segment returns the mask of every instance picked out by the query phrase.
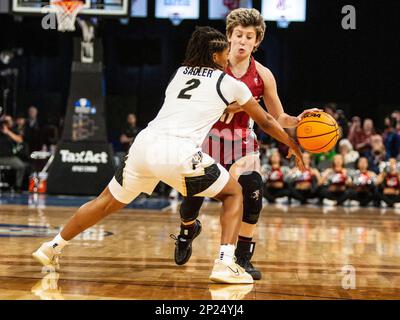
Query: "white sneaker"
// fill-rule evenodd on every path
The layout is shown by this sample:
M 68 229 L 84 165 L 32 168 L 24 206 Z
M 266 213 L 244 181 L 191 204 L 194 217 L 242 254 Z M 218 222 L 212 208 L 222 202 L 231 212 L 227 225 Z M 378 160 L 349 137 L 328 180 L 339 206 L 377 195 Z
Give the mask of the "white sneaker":
M 350 206 L 355 207 L 360 207 L 360 203 L 359 202 L 354 200 L 350 200 L 349 202 Z
M 289 204 L 288 203 L 288 197 L 281 197 L 276 199 L 276 204 L 285 205 Z
M 59 269 L 59 258 L 61 254 L 61 252 L 57 251 L 51 246 L 49 242 L 47 242 L 42 244 L 40 248 L 32 254 L 33 258 L 34 258 L 40 263 L 44 266 L 54 268 L 57 270 Z
M 330 207 L 332 207 L 337 206 L 337 201 L 333 200 L 325 199 L 323 199 L 323 205 Z
M 228 264 L 216 258 L 214 265 L 210 278 L 210 280 L 217 283 L 240 284 L 250 284 L 254 283 L 252 276 L 245 271 L 242 267 L 235 263 Z

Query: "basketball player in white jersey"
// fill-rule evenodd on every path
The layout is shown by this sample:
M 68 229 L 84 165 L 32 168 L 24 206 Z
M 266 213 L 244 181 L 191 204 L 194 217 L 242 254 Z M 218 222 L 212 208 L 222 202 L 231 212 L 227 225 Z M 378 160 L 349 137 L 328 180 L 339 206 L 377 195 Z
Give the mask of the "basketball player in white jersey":
M 211 281 L 223 283 L 253 283 L 252 276 L 235 263 L 234 253 L 243 212 L 241 187 L 220 164 L 216 164 L 210 156 L 201 152 L 201 145 L 212 126 L 222 115 L 230 103 L 237 102 L 255 120 L 264 131 L 290 147 L 289 156 L 295 155 L 299 166 L 303 165 L 301 152 L 297 144 L 290 138 L 273 117 L 266 113 L 252 96 L 246 85 L 225 74 L 222 70 L 226 67 L 228 56 L 228 43 L 225 35 L 210 27 L 199 27 L 194 32 L 188 45 L 185 62 L 176 72 L 166 90 L 164 103 L 158 115 L 137 137 L 121 167 L 117 171 L 115 176 L 100 196 L 80 207 L 62 230 L 52 241 L 44 243 L 32 256 L 44 265 L 57 267 L 60 254 L 69 241 L 110 214 L 121 209 L 132 201 L 142 192 L 151 194 L 160 180 L 176 189 L 184 196 L 198 196 L 215 198 L 222 201 L 223 205 L 221 216 L 221 247 L 210 277 Z

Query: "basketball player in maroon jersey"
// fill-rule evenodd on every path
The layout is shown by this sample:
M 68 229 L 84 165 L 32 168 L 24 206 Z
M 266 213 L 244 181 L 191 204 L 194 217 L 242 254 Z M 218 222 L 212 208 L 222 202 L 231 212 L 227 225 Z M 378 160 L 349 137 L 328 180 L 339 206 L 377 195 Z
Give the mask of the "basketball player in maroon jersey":
M 240 234 L 235 254 L 239 265 L 240 265 L 257 280 L 262 278 L 260 271 L 256 270 L 250 262 L 254 252 L 255 244 L 252 240 L 262 207 L 262 178 L 260 172 L 259 146 L 254 132 L 252 119 L 236 105 L 231 105 L 228 110 L 214 126 L 203 145 L 203 150 L 211 155 L 216 160 L 220 162 L 241 185 L 244 198 L 244 210 Z M 279 123 L 283 128 L 294 128 L 306 113 L 320 110 L 316 109 L 305 110 L 299 117 L 288 116 L 284 111 L 277 93 L 276 82 L 271 71 L 256 61 L 252 55 L 258 48 L 264 37 L 266 26 L 263 18 L 257 9 L 249 9 L 239 8 L 231 12 L 227 18 L 227 34 L 230 44 L 229 65 L 225 72 L 246 84 L 257 100 L 263 99 L 269 112 Z M 183 200 L 180 208 L 181 222 L 181 229 L 178 237 L 171 235 L 176 240 L 175 261 L 178 265 L 183 265 L 188 261 L 192 253 L 192 241 L 201 233 L 201 222 L 197 220 L 204 198 L 188 197 Z

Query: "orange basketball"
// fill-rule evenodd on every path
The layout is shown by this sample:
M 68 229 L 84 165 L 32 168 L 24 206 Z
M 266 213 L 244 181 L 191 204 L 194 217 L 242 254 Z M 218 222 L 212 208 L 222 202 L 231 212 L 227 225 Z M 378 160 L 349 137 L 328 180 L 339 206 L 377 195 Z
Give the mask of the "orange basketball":
M 321 153 L 329 151 L 334 148 L 341 135 L 339 127 L 335 119 L 325 112 L 315 112 L 304 115 L 306 116 L 299 122 L 296 130 L 297 138 L 302 148 L 311 153 Z

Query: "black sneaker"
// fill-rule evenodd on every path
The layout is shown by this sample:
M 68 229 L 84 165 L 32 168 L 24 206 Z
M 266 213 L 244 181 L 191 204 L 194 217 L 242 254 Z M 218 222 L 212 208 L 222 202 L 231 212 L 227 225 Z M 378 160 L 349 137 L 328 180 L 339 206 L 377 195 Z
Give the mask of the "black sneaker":
M 259 270 L 255 269 L 251 262 L 251 259 L 253 255 L 255 246 L 255 242 L 246 242 L 238 240 L 237 247 L 235 253 L 235 255 L 237 260 L 236 263 L 242 267 L 248 273 L 252 276 L 254 280 L 259 280 L 262 278 L 262 274 Z
M 192 243 L 195 238 L 201 233 L 202 227 L 201 222 L 197 219 L 192 230 L 190 230 L 190 234 L 186 234 L 189 230 L 181 227 L 181 231 L 177 238 L 174 234 L 169 235 L 172 239 L 176 240 L 175 245 L 175 254 L 174 254 L 176 265 L 184 265 L 190 258 L 192 254 Z

